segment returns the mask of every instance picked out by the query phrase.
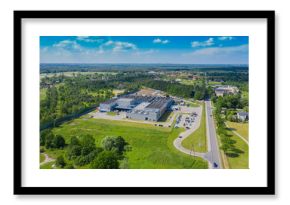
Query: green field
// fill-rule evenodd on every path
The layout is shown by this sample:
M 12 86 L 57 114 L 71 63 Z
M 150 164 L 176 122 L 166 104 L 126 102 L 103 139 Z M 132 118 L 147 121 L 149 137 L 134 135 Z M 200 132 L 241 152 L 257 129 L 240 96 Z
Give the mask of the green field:
M 233 131 L 235 131 L 239 134 L 245 139 L 248 141 L 248 123 L 239 123 L 227 121 L 227 126 L 228 124 L 229 128 L 233 129 Z
M 192 101 L 188 101 L 187 100 L 186 105 L 189 105 L 189 107 L 198 107 L 202 105 L 202 104 L 197 101 L 191 102 Z
M 208 84 L 211 85 L 221 85 L 221 82 L 215 81 L 208 81 Z
M 44 161 L 45 159 L 45 158 L 44 154 L 40 154 L 40 163 Z
M 201 122 L 200 127 L 188 137 L 182 141 L 182 146 L 183 146 L 188 149 L 192 150 L 192 149 L 197 152 L 205 152 L 207 151 L 206 136 L 206 121 L 205 110 L 205 106 L 203 103 L 203 108 Z
M 157 127 L 153 125 L 118 121 L 114 121 L 99 119 L 87 119 L 83 117 L 64 124 L 57 128 L 53 129 L 53 133 L 64 135 L 67 144 L 72 136 L 78 136 L 81 132 L 83 135 L 88 134 L 94 136 L 97 146 L 101 146 L 101 140 L 106 136 L 122 136 L 129 144 L 131 151 L 126 152 L 125 155 L 128 159 L 129 164 L 129 168 L 136 169 L 186 169 L 197 168 L 207 169 L 207 162 L 202 159 L 186 155 L 177 150 L 173 145 L 174 139 L 178 137 L 179 133 L 183 131 L 183 129 Z M 49 156 L 56 157 L 57 153 L 49 153 Z M 58 150 L 62 155 L 63 150 Z
M 44 88 L 41 88 L 40 91 L 40 100 L 44 100 L 46 96 L 46 90 L 48 89 Z
M 230 156 L 228 153 L 227 156 L 228 161 L 231 169 L 245 169 L 249 168 L 249 154 L 248 145 L 241 139 L 232 132 L 230 131 L 227 132 L 231 135 L 232 135 L 231 138 L 234 142 L 235 140 L 234 147 L 235 145 L 235 150 L 230 153 Z
M 181 82 L 179 83 L 186 85 L 195 85 L 196 84 L 196 80 L 193 80 L 181 79 Z
M 242 91 L 242 98 L 247 99 L 249 99 L 249 93 L 246 91 Z
M 52 165 L 56 164 L 55 163 L 54 161 L 50 162 L 44 164 L 40 166 L 40 169 L 52 169 Z

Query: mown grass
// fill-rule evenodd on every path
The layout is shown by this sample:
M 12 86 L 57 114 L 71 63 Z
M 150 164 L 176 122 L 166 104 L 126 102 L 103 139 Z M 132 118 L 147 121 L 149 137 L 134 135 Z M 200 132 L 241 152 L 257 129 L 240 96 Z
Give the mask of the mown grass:
M 188 149 L 192 150 L 192 149 L 197 152 L 205 152 L 207 151 L 206 132 L 206 121 L 205 110 L 205 106 L 203 102 L 202 109 L 202 113 L 200 127 L 194 132 L 192 134 L 182 141 L 182 146 L 183 146 Z
M 40 169 L 52 169 L 53 167 L 51 166 L 55 164 L 55 162 L 53 161 L 46 163 L 40 166 Z
M 222 82 L 214 81 L 208 81 L 208 84 L 211 85 L 220 85 L 221 83 Z
M 193 80 L 181 79 L 181 82 L 179 83 L 186 85 L 195 85 L 197 81 L 195 80 Z
M 248 141 L 249 136 L 248 131 L 249 133 L 248 128 L 248 123 L 240 123 L 227 121 L 227 125 L 232 129 L 242 136 L 242 137 Z
M 44 161 L 45 159 L 45 155 L 41 153 L 40 154 L 40 163 Z
M 95 137 L 97 146 L 101 146 L 102 139 L 107 136 L 122 136 L 128 143 L 132 150 L 125 153 L 126 157 L 128 158 L 129 168 L 136 169 L 183 169 L 200 168 L 207 169 L 207 162 L 200 158 L 194 158 L 178 151 L 173 145 L 173 140 L 184 130 L 180 129 L 159 127 L 153 125 L 118 121 L 114 121 L 99 119 L 91 119 L 85 120 L 80 118 L 64 124 L 57 128 L 53 129 L 53 133 L 63 135 L 67 143 L 69 143 L 71 137 L 80 135 L 89 134 Z
M 46 96 L 46 90 L 48 89 L 44 88 L 41 88 L 40 91 L 40 100 L 44 100 Z
M 249 154 L 248 145 L 241 139 L 232 132 L 228 130 L 228 134 L 231 135 L 231 138 L 234 142 L 234 150 L 233 150 L 226 154 L 230 168 L 233 169 L 248 169 L 249 167 Z

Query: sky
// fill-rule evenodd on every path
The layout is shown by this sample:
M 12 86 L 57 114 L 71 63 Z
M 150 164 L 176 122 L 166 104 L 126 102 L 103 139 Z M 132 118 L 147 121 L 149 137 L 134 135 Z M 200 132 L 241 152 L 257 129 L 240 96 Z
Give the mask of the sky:
M 40 36 L 40 63 L 149 63 L 192 64 L 248 64 L 248 36 Z

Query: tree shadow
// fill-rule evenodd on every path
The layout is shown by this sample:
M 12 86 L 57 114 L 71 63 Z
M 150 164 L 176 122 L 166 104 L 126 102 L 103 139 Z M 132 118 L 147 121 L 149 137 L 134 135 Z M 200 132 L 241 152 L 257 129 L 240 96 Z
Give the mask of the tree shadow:
M 245 152 L 235 147 L 233 147 L 230 152 L 227 152 L 226 154 L 228 157 L 235 158 L 240 156 L 240 154 L 244 154 Z
M 225 128 L 229 131 L 236 131 L 238 129 L 234 128 Z

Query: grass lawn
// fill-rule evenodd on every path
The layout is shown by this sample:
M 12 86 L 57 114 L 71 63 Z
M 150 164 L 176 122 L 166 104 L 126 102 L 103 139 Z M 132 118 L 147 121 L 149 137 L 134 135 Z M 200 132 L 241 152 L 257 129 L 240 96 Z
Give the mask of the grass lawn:
M 205 152 L 207 151 L 206 138 L 206 123 L 205 110 L 205 106 L 203 103 L 203 108 L 201 122 L 200 127 L 188 137 L 182 141 L 182 146 L 184 146 L 186 148 L 191 150 L 193 147 L 195 152 Z
M 197 107 L 201 106 L 201 103 L 197 102 L 198 101 L 192 102 L 188 102 L 187 100 L 186 104 L 189 104 L 189 107 Z
M 113 92 L 114 95 L 116 96 L 124 93 L 125 90 L 122 90 L 114 89 Z
M 211 85 L 221 85 L 221 82 L 215 81 L 208 81 L 208 84 Z
M 194 80 L 181 79 L 181 82 L 179 83 L 186 85 L 195 85 L 196 81 Z
M 234 147 L 235 145 L 235 150 L 231 151 L 231 153 L 230 154 L 226 154 L 228 159 L 229 165 L 231 169 L 245 169 L 249 168 L 249 154 L 248 145 L 241 139 L 232 132 L 230 131 L 227 132 L 231 135 L 232 135 L 231 138 L 234 142 L 235 140 Z
M 41 88 L 40 91 L 40 100 L 44 100 L 46 96 L 46 92 L 47 88 Z
M 227 121 L 227 123 L 226 121 L 227 125 L 243 137 L 248 141 L 248 123 L 240 123 Z
M 249 99 L 249 93 L 246 91 L 242 91 L 242 98 Z
M 117 114 L 116 112 L 107 112 L 107 115 L 114 116 L 118 115 Z
M 56 164 L 55 163 L 54 161 L 50 162 L 44 164 L 40 166 L 40 169 L 52 169 L 52 165 Z
M 45 155 L 41 153 L 40 154 L 40 163 L 44 161 L 45 159 Z
M 153 125 L 137 123 L 105 120 L 101 119 L 91 119 L 85 120 L 80 118 L 64 124 L 57 128 L 53 129 L 53 133 L 63 135 L 67 143 L 72 136 L 78 136 L 80 133 L 94 136 L 97 146 L 101 146 L 102 139 L 106 136 L 121 136 L 128 142 L 131 147 L 131 151 L 126 152 L 125 154 L 128 159 L 129 164 L 129 168 L 136 169 L 183 169 L 190 168 L 196 169 L 198 168 L 207 169 L 207 162 L 200 158 L 194 158 L 180 152 L 173 147 L 173 140 L 184 130 L 180 128 L 179 129 L 171 128 L 157 127 Z

